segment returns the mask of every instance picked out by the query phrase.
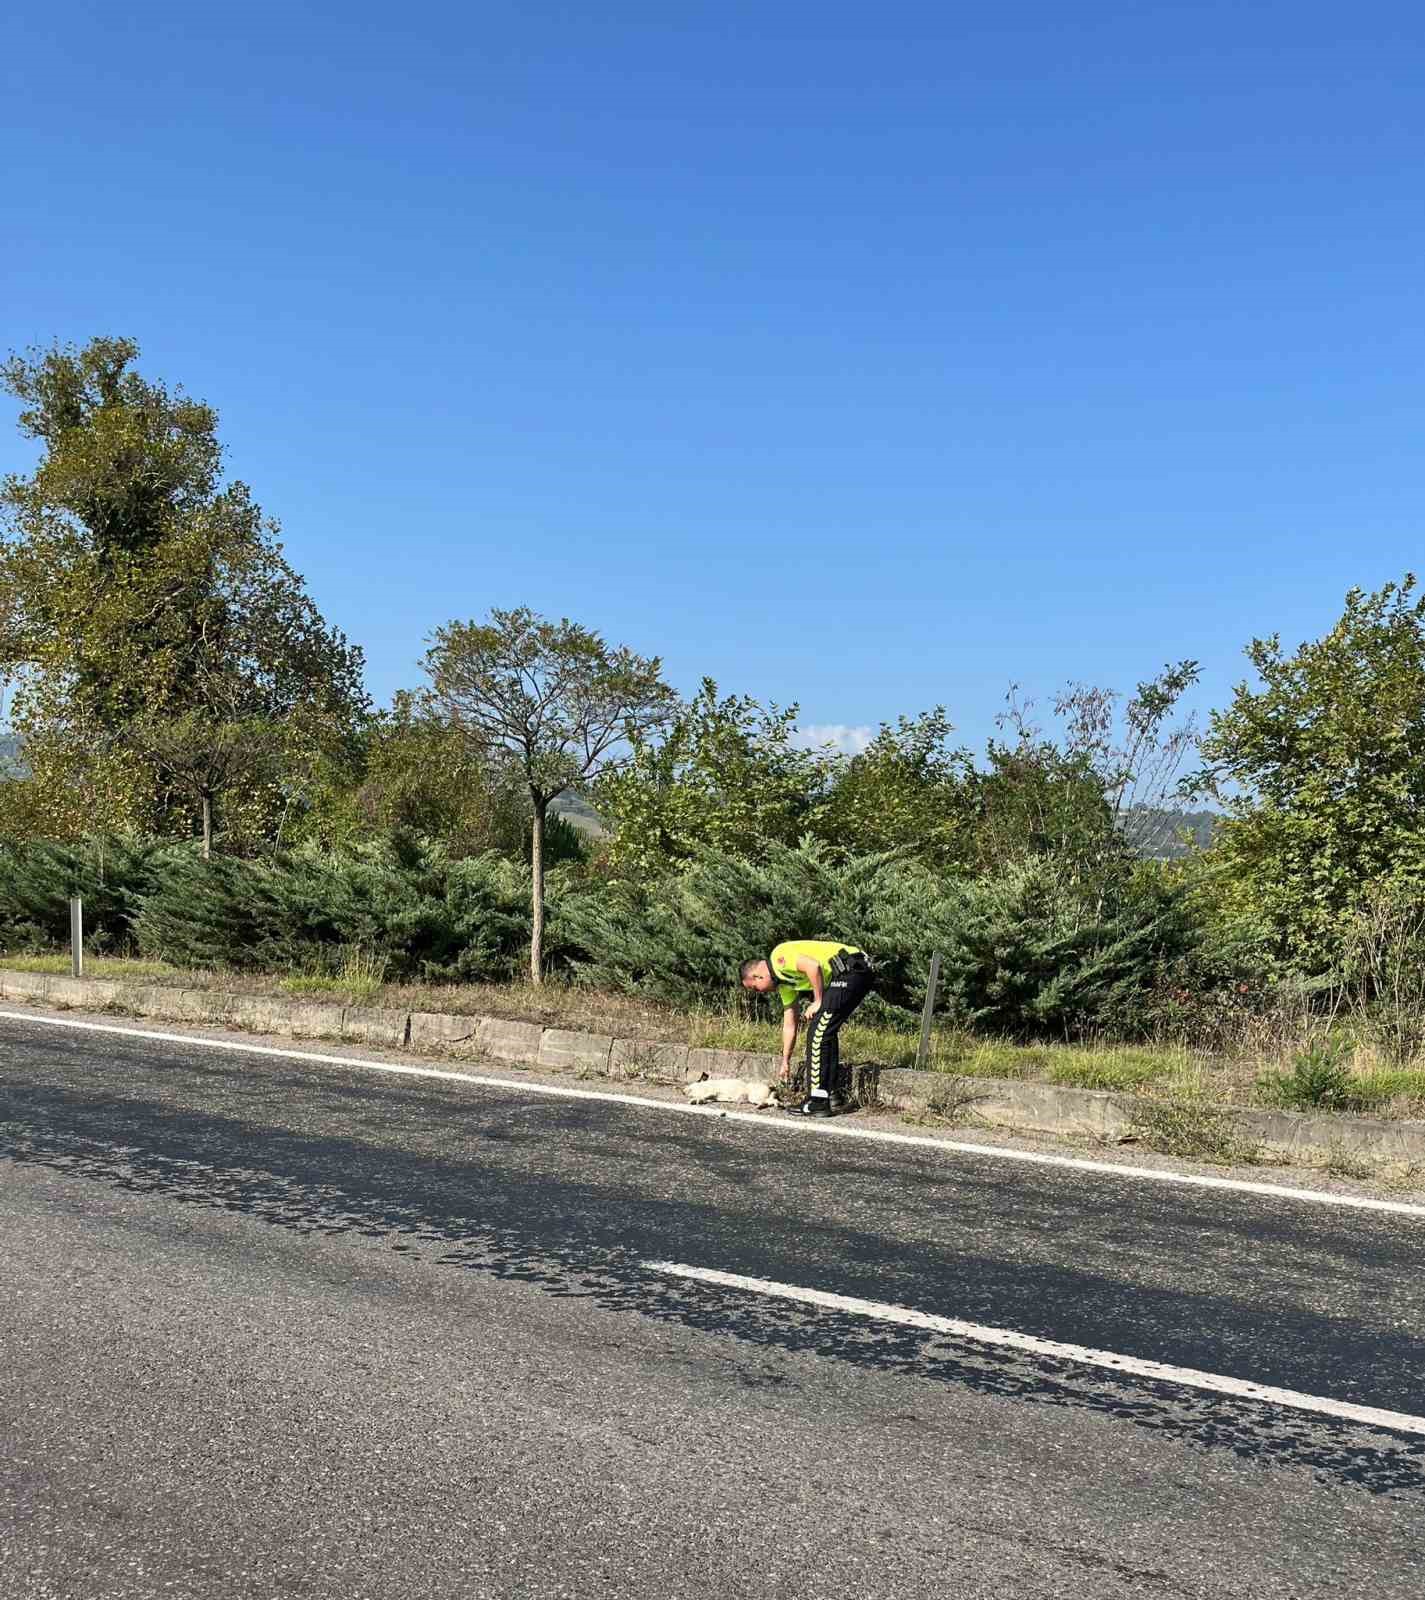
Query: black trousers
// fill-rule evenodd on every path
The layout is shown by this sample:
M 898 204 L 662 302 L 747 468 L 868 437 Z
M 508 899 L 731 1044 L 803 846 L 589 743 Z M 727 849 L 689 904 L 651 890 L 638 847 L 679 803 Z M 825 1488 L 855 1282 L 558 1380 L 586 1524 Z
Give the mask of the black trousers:
M 841 1026 L 874 986 L 873 972 L 863 957 L 859 962 L 848 963 L 841 971 L 834 972 L 824 986 L 822 1007 L 812 1019 L 807 1036 L 806 1056 L 808 1089 L 812 1095 L 840 1090 L 839 1034 Z

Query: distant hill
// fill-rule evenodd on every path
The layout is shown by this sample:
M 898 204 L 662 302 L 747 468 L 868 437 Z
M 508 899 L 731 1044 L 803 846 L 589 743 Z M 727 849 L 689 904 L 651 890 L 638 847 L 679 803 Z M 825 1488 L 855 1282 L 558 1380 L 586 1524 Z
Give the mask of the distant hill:
M 551 805 L 551 811 L 560 816 L 582 832 L 595 836 L 602 836 L 606 831 L 603 821 L 583 797 L 571 791 L 559 796 Z
M 1205 848 L 1210 845 L 1217 826 L 1222 820 L 1221 814 L 1210 810 L 1192 811 L 1146 807 L 1134 807 L 1122 814 L 1120 823 L 1136 854 L 1148 859 L 1167 860 L 1181 858 L 1193 848 Z

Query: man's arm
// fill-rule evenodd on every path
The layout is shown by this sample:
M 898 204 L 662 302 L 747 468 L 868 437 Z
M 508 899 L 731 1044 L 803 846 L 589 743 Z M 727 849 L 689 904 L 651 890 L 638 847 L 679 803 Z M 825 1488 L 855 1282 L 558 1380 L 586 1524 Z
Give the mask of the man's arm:
M 783 1021 L 782 1078 L 785 1082 L 791 1078 L 791 1060 L 795 1047 L 799 1022 L 798 1009 L 795 1000 L 793 1004 L 785 1008 Z
M 819 1010 L 823 1002 L 824 986 L 823 974 L 819 963 L 809 957 L 800 957 L 795 965 L 809 980 L 813 993 L 813 1000 L 807 1012 L 808 1019 Z

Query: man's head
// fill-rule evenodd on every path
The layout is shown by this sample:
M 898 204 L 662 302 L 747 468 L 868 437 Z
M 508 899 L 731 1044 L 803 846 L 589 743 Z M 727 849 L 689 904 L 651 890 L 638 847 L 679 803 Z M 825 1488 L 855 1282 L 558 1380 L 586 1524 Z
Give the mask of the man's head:
M 761 993 L 770 993 L 776 982 L 768 961 L 764 958 L 746 960 L 741 964 L 740 973 L 742 987 Z

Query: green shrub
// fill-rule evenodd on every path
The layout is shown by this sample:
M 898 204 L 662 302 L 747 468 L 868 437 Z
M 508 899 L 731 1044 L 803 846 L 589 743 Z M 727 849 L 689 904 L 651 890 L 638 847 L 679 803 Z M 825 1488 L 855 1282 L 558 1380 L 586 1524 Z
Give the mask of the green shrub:
M 1078 1038 L 1098 1033 L 1123 1038 L 1145 1033 L 1151 1019 L 1151 1003 L 1165 970 L 1190 948 L 1196 936 L 1183 898 L 1151 876 L 1124 878 L 1109 896 L 1089 895 L 1043 858 L 1016 865 L 971 887 L 956 957 L 959 997 L 966 1020 L 979 1028 L 1016 1038 L 1045 1037 Z
M 1290 1073 L 1265 1073 L 1258 1081 L 1258 1095 L 1268 1103 L 1290 1109 L 1321 1109 L 1337 1111 L 1364 1111 L 1379 1099 L 1351 1071 L 1349 1063 L 1350 1047 L 1344 1040 L 1327 1038 L 1315 1042 L 1294 1056 Z
M 499 979 L 514 973 L 529 939 L 528 870 L 492 855 L 452 863 L 414 846 L 398 855 L 376 850 L 370 856 L 334 858 L 312 854 L 247 861 L 224 858 L 205 862 L 192 854 L 170 861 L 136 918 L 135 931 L 140 951 L 182 966 L 296 971 L 311 979 L 339 976 L 359 948 L 392 979 Z
M 940 877 L 881 855 L 839 861 L 813 842 L 794 847 L 771 846 L 757 862 L 709 851 L 677 872 L 649 883 L 596 884 L 556 902 L 555 920 L 577 979 L 601 987 L 647 993 L 687 1004 L 727 995 L 740 960 L 767 953 L 779 939 L 806 937 L 842 938 L 863 944 L 877 962 L 877 998 L 866 1007 L 866 1019 L 909 1023 L 919 1015 L 932 954 L 943 956 L 939 1009 L 952 1020 L 1016 1039 L 1141 1031 L 1160 971 L 1192 941 L 1193 933 L 1182 900 L 1156 885 L 1126 885 L 1116 905 L 1084 904 L 1084 894 L 1043 860 L 1018 865 L 987 879 Z
M 69 938 L 69 898 L 75 894 L 83 898 L 86 944 L 93 949 L 124 949 L 131 943 L 132 922 L 145 896 L 153 890 L 174 847 L 152 841 L 98 838 L 75 845 L 36 841 L 0 841 L 0 944 L 9 949 L 39 949 L 67 945 Z
M 1077 884 L 1051 863 L 1036 859 L 978 879 L 940 874 L 883 853 L 847 859 L 810 840 L 797 847 L 770 846 L 758 861 L 711 851 L 651 882 L 598 879 L 575 866 L 553 868 L 545 951 L 550 969 L 596 987 L 645 994 L 669 1004 L 737 1006 L 748 1019 L 771 1020 L 777 1007 L 736 988 L 737 965 L 786 938 L 825 937 L 854 941 L 868 949 L 877 964 L 877 991 L 857 1020 L 910 1030 L 920 1017 L 932 955 L 942 955 L 939 1018 L 1012 1040 L 1128 1036 L 1146 1032 L 1155 987 L 1195 937 L 1181 900 L 1155 877 L 1124 876 L 1111 893 Z M 0 849 L 0 936 L 10 948 L 61 946 L 67 936 L 67 896 L 78 887 L 94 937 L 185 968 L 285 971 L 315 982 L 336 977 L 358 949 L 394 980 L 501 980 L 520 971 L 530 937 L 529 868 L 493 853 L 454 861 L 417 837 L 401 835 L 334 856 L 307 849 L 247 859 L 226 856 L 203 861 L 192 846 L 6 846 Z
M 710 851 L 671 874 L 650 882 L 596 883 L 554 900 L 553 927 L 567 954 L 568 968 L 579 981 L 600 987 L 650 994 L 682 1003 L 703 1003 L 729 995 L 741 960 L 769 953 L 775 943 L 791 938 L 836 938 L 862 944 L 877 960 L 880 1007 L 866 1006 L 867 1020 L 888 1009 L 908 1020 L 921 1004 L 932 951 L 954 949 L 966 890 L 956 882 L 941 884 L 874 856 L 837 863 L 823 846 L 808 842 L 798 847 L 773 846 L 755 863 L 740 856 Z

